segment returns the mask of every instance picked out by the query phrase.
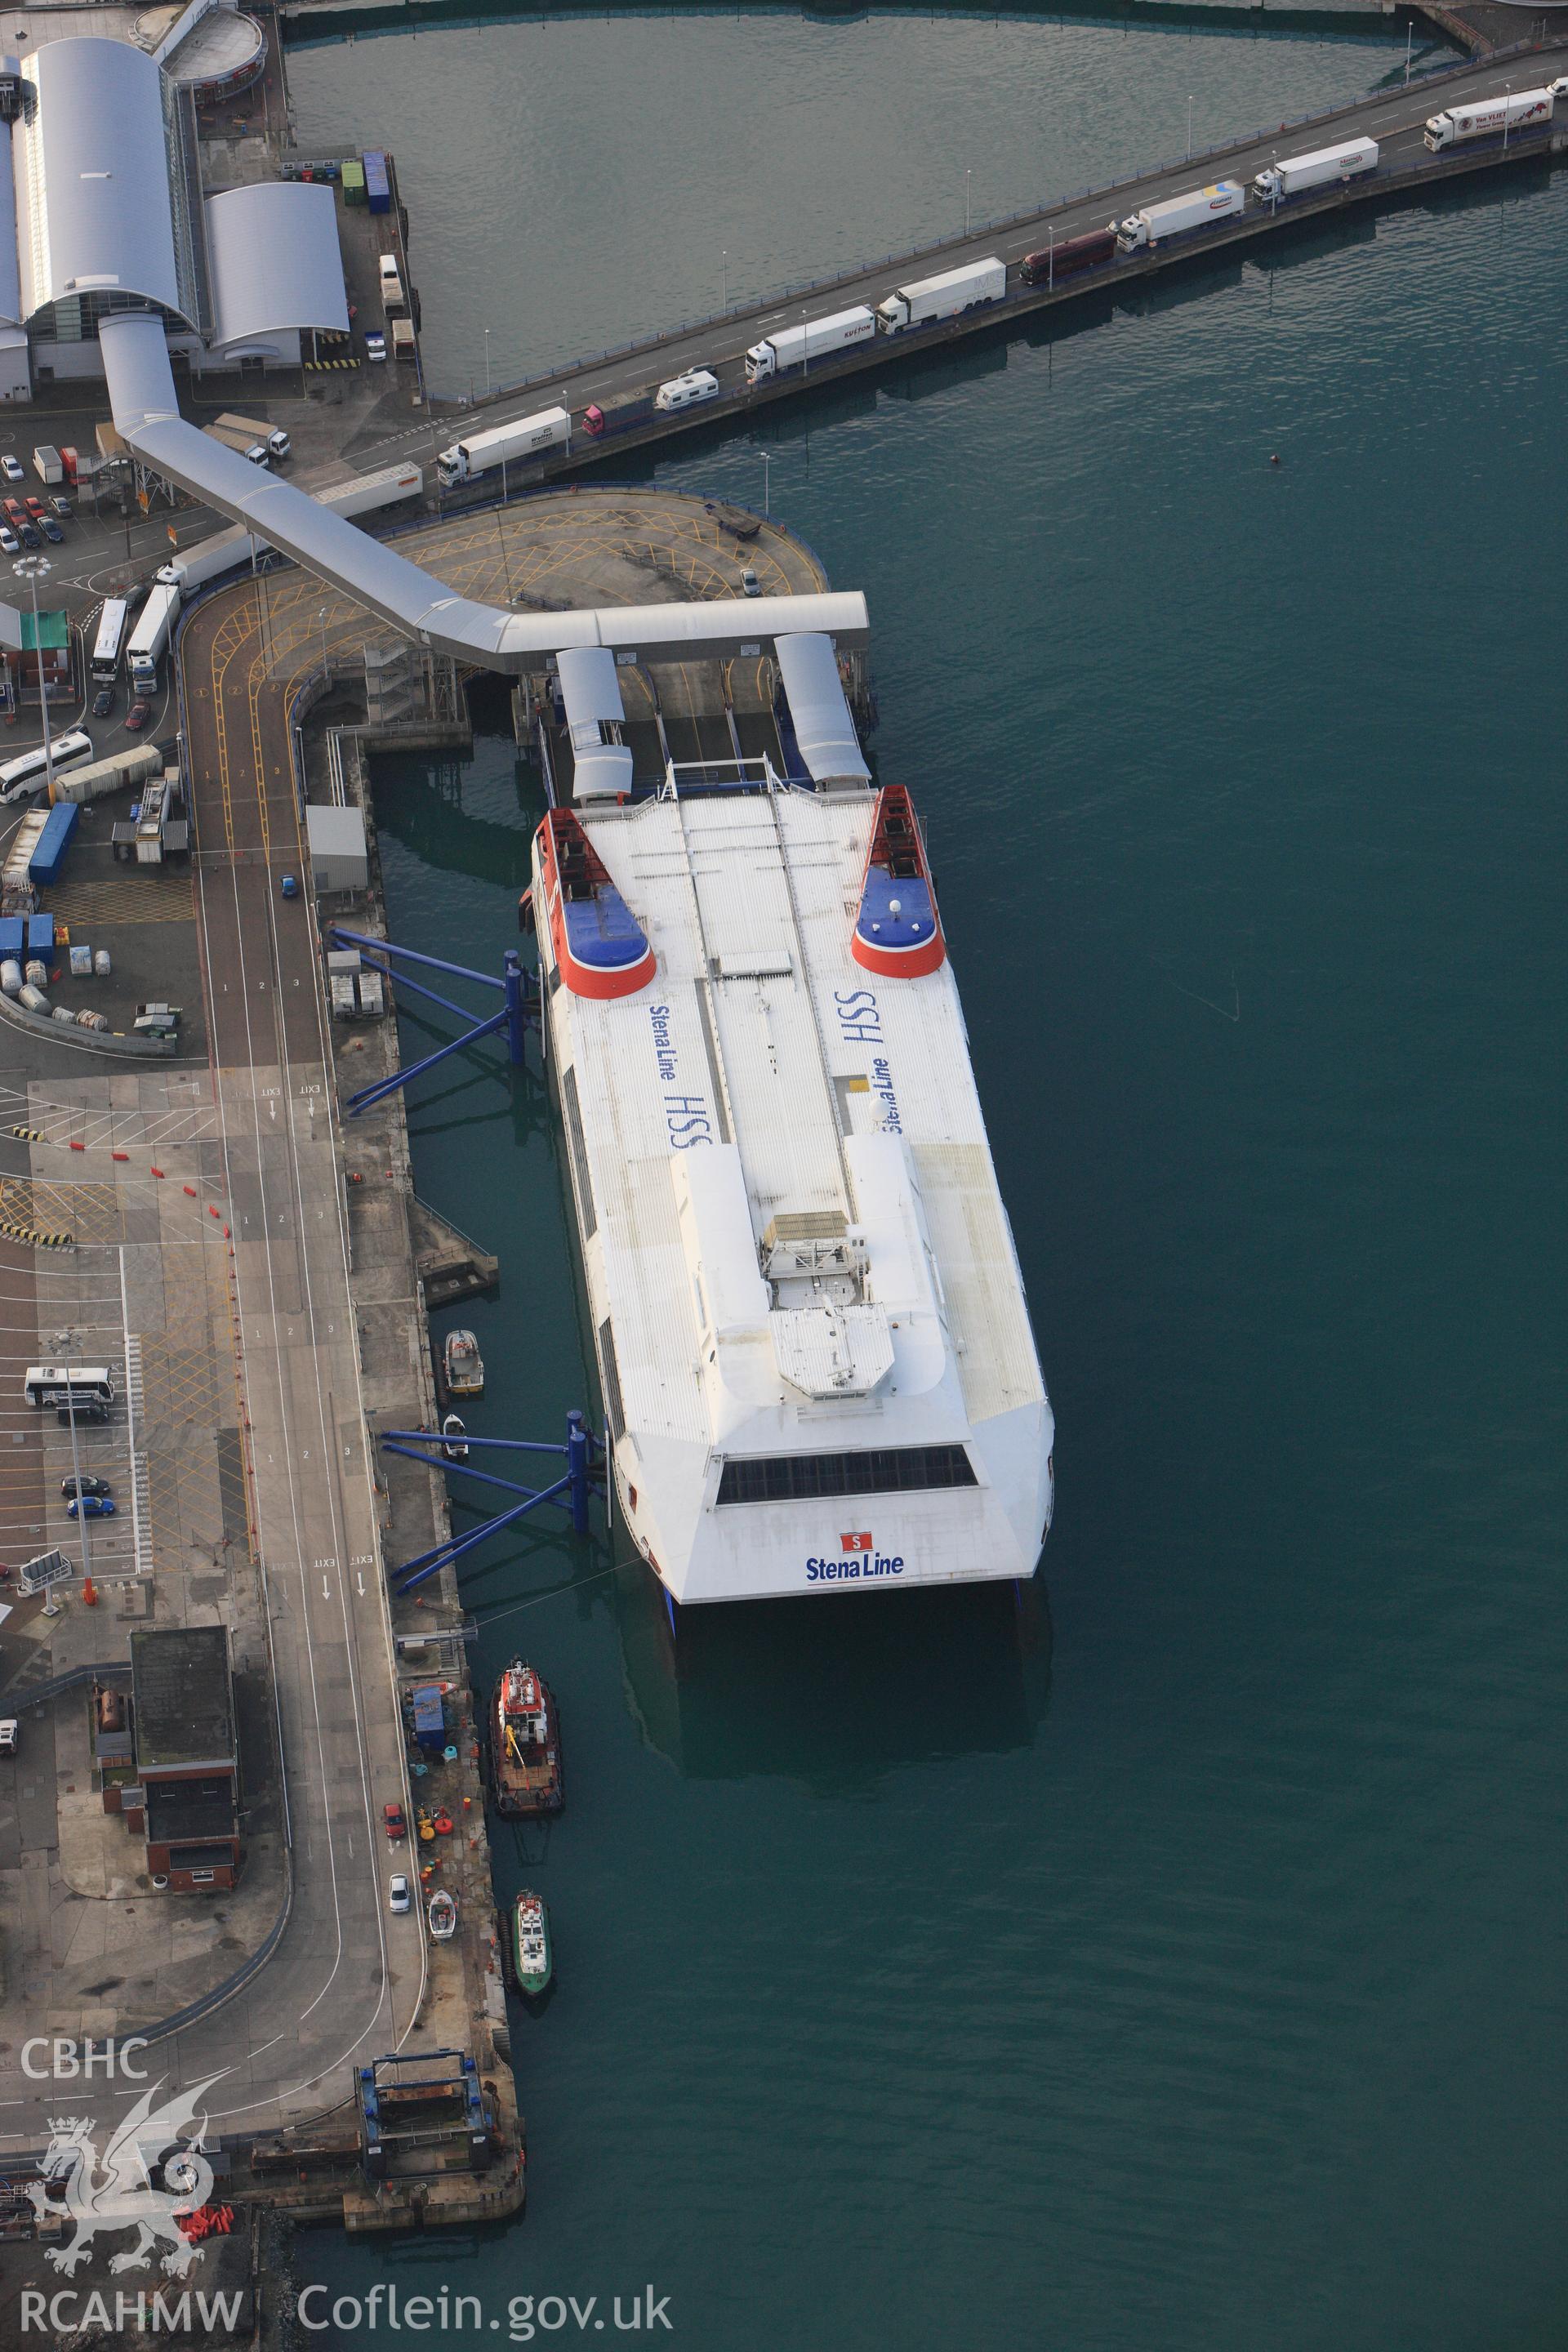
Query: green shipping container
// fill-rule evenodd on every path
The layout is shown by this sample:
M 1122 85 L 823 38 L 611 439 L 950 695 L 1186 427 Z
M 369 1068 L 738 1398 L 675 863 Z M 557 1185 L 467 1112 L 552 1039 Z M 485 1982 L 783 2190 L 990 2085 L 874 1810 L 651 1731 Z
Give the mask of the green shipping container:
M 356 159 L 344 159 L 341 175 L 345 205 L 363 206 L 366 201 L 365 181 L 363 164 Z

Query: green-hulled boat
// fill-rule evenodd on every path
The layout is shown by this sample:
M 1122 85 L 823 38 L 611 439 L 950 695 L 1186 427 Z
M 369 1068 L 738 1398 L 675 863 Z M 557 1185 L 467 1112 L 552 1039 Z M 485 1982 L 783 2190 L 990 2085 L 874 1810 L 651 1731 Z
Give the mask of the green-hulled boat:
M 518 1990 L 524 1998 L 537 1998 L 545 1992 L 552 1978 L 552 1959 L 547 1907 L 542 1897 L 529 1888 L 519 1892 L 513 1908 L 510 1948 L 513 1977 Z

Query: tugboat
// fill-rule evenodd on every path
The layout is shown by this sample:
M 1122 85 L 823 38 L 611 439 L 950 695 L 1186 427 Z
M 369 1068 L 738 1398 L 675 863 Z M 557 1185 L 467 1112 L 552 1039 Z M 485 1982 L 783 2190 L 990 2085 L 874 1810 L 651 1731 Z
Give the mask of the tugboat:
M 466 1424 L 460 1416 L 453 1412 L 445 1416 L 442 1425 L 442 1454 L 446 1460 L 455 1463 L 468 1461 L 470 1450 L 466 1436 Z
M 474 1333 L 469 1329 L 459 1328 L 448 1332 L 444 1344 L 443 1369 L 446 1388 L 450 1397 L 478 1399 L 484 1394 L 485 1377 L 483 1362 Z
M 521 1889 L 515 1899 L 508 1949 L 513 1980 L 524 1999 L 537 1999 L 546 1991 L 552 1979 L 552 1960 L 547 1906 L 532 1889 Z
M 458 1921 L 458 1909 L 455 1897 L 446 1890 L 438 1890 L 428 1899 L 428 1927 L 431 1939 L 436 1942 L 446 1942 L 455 1936 Z
M 557 1813 L 563 1803 L 563 1779 L 558 1713 L 552 1695 L 535 1671 L 518 1657 L 506 1667 L 494 1688 L 489 1724 L 489 1772 L 496 1810 L 505 1818 L 527 1818 Z

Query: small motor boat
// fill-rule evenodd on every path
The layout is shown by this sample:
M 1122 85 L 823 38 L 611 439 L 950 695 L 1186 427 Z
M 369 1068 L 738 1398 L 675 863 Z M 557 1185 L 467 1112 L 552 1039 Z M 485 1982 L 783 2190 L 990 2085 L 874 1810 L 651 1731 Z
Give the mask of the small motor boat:
M 431 1940 L 437 1942 L 448 1941 L 455 1936 L 458 1921 L 458 1909 L 455 1897 L 447 1890 L 439 1890 L 431 1895 L 428 1906 L 428 1925 Z
M 516 1895 L 512 1922 L 512 1937 L 510 1955 L 517 1988 L 522 1996 L 531 2000 L 542 1996 L 550 1985 L 553 1972 L 547 1906 L 537 1893 L 525 1887 Z
M 455 1463 L 468 1460 L 470 1449 L 466 1440 L 466 1425 L 461 1417 L 453 1412 L 446 1415 L 442 1424 L 442 1452 L 444 1459 Z
M 483 1361 L 474 1332 L 459 1328 L 448 1332 L 444 1344 L 443 1367 L 446 1386 L 449 1395 L 455 1398 L 478 1398 L 483 1395 L 485 1380 Z

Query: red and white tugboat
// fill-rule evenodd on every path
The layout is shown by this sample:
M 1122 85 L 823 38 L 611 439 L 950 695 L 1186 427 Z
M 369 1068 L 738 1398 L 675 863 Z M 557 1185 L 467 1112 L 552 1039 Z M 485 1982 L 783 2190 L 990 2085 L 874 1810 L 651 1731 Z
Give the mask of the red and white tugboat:
M 507 1818 L 528 1818 L 557 1813 L 563 1804 L 563 1778 L 558 1714 L 552 1694 L 535 1671 L 518 1657 L 508 1665 L 495 1685 L 489 1718 L 489 1770 L 496 1810 Z

